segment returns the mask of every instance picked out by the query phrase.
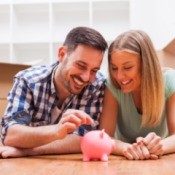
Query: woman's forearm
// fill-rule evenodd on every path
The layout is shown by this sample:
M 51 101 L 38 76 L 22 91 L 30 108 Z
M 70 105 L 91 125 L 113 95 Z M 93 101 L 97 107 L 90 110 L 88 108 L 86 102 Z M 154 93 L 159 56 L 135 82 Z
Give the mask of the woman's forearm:
M 172 135 L 162 140 L 163 152 L 164 156 L 165 154 L 174 153 L 175 151 L 175 134 L 173 135 Z

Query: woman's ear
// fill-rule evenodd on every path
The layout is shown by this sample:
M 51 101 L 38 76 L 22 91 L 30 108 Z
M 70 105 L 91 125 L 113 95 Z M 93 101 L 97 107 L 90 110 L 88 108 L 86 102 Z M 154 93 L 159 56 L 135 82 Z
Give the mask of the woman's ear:
M 59 46 L 58 53 L 58 58 L 59 62 L 62 62 L 64 58 L 67 53 L 67 49 L 63 46 L 61 46 L 60 48 Z

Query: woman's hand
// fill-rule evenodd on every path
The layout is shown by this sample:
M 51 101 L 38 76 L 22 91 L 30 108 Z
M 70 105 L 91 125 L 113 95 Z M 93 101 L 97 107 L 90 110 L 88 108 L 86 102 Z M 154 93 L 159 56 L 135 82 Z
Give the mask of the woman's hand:
M 122 151 L 124 156 L 128 159 L 131 160 L 143 160 L 148 159 L 150 158 L 150 154 L 146 146 L 141 142 L 137 143 L 130 144 L 126 143 L 123 143 L 123 151 Z
M 150 133 L 144 138 L 142 137 L 138 137 L 136 141 L 138 142 L 136 143 L 142 143 L 146 146 L 149 151 L 150 154 L 152 158 L 152 159 L 156 159 L 156 156 L 158 156 L 158 157 L 162 155 L 163 153 L 163 147 L 161 142 L 161 138 L 154 133 L 154 132 Z

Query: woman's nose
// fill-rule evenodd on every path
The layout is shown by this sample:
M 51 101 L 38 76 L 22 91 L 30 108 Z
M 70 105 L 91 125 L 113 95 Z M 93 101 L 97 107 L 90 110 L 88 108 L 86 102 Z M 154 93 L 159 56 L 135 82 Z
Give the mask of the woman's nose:
M 117 79 L 120 80 L 122 80 L 125 76 L 123 72 L 124 71 L 118 71 L 117 75 Z

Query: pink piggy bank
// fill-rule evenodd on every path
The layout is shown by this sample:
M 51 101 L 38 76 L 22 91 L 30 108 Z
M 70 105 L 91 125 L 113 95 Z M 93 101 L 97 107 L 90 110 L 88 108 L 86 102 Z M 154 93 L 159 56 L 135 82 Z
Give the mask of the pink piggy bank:
M 111 153 L 114 146 L 114 140 L 111 139 L 107 133 L 106 134 L 104 130 L 93 130 L 95 131 L 91 131 L 85 134 L 84 137 L 81 138 L 81 148 L 83 155 L 83 161 L 89 161 L 93 159 L 97 159 L 103 161 L 108 161 L 108 155 Z

